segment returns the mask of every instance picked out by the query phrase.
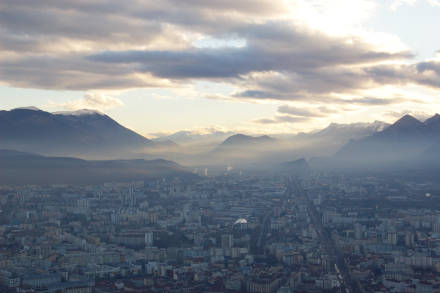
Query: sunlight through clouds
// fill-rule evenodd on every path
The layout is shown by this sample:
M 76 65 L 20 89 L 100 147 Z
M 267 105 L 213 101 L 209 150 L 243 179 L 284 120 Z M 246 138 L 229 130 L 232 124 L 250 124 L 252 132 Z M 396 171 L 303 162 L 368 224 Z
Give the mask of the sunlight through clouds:
M 421 94 L 412 97 L 423 102 L 431 101 L 421 92 L 436 95 L 440 90 L 440 64 L 437 58 L 416 58 L 416 50 L 404 41 L 401 33 L 372 26 L 379 16 L 398 15 L 405 5 L 418 10 L 421 2 L 433 10 L 439 5 L 439 0 L 392 0 L 384 2 L 372 0 L 250 0 L 233 1 L 165 0 L 160 2 L 128 0 L 121 2 L 95 0 L 76 2 L 64 0 L 51 2 L 51 9 L 45 9 L 45 0 L 23 1 L 5 0 L 0 7 L 0 84 L 13 88 L 39 89 L 49 91 L 76 91 L 85 97 L 61 102 L 52 100 L 52 108 L 71 109 L 85 108 L 114 109 L 116 114 L 136 108 L 132 103 L 140 103 L 145 109 L 161 100 L 164 114 L 168 113 L 165 101 L 207 101 L 220 104 L 229 102 L 231 108 L 239 109 L 244 103 L 250 107 L 242 113 L 236 111 L 234 119 L 249 127 L 255 119 L 272 123 L 293 124 L 300 128 L 326 124 L 329 119 L 344 119 L 344 110 L 351 109 L 364 113 L 373 107 L 379 117 L 390 105 L 397 107 L 409 105 L 399 94 L 402 88 L 417 86 Z M 326 107 L 336 111 L 319 113 L 307 121 L 281 115 L 275 110 L 283 104 L 311 113 L 318 113 L 316 109 Z M 271 117 L 251 112 L 251 104 L 269 105 L 275 109 Z M 193 115 L 188 118 L 198 125 L 203 123 L 201 116 Z M 175 127 L 180 126 L 174 115 L 167 120 L 175 120 Z M 139 99 L 134 93 L 140 91 L 143 98 Z M 127 112 L 124 119 L 134 119 Z M 363 119 L 363 114 L 351 118 Z M 123 91 L 125 99 L 118 99 Z M 210 89 L 201 85 L 212 85 Z
M 59 103 L 53 102 L 48 105 L 50 107 L 59 107 L 66 110 L 78 110 L 87 109 L 102 110 L 106 110 L 118 107 L 124 106 L 124 103 L 119 99 L 111 96 L 98 93 L 87 93 L 83 98 L 75 100 L 71 100 L 64 103 Z

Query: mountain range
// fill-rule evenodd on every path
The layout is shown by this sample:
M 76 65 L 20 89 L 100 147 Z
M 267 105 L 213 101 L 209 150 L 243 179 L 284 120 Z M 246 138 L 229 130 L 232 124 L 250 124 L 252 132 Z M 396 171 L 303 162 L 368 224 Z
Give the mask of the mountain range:
M 440 163 L 438 151 L 440 144 L 440 115 L 437 114 L 423 122 L 409 115 L 405 115 L 393 124 L 381 131 L 369 136 L 356 140 L 351 141 L 343 147 L 335 154 L 335 158 L 342 164 L 349 164 L 361 167 L 374 167 L 400 165 L 413 166 L 423 164 L 427 162 L 434 164 Z
M 241 164 L 247 162 L 251 163 L 256 161 L 275 162 L 290 161 L 302 157 L 324 156 L 332 155 L 350 140 L 357 139 L 373 134 L 386 128 L 389 124 L 378 121 L 370 123 L 360 123 L 342 124 L 332 123 L 324 129 L 308 133 L 292 134 L 274 134 L 270 136 L 258 135 L 248 135 L 240 133 L 227 132 L 216 129 L 205 129 L 201 132 L 184 130 L 154 139 L 154 143 L 163 143 L 167 141 L 177 141 L 180 145 L 172 153 L 169 151 L 163 152 L 164 148 L 158 148 L 160 155 L 191 165 Z
M 342 124 L 331 123 L 327 128 L 317 131 L 292 135 L 254 136 L 242 134 L 234 134 L 213 129 L 213 133 L 198 134 L 193 132 L 183 131 L 152 141 L 123 126 L 108 116 L 97 111 L 89 110 L 51 113 L 32 107 L 14 109 L 9 111 L 0 111 L 0 149 L 8 149 L 30 153 L 38 153 L 43 155 L 100 159 L 125 158 L 164 158 L 177 161 L 191 166 L 220 165 L 235 166 L 241 164 L 277 164 L 294 161 L 303 157 L 326 157 L 330 166 L 339 166 L 378 167 L 386 165 L 399 164 L 414 165 L 415 163 L 435 166 L 440 160 L 439 150 L 440 144 L 440 115 L 436 115 L 422 122 L 407 114 L 391 125 L 383 122 Z M 182 145 L 177 144 L 169 138 L 177 138 Z M 197 142 L 204 146 L 198 148 Z
M 19 108 L 8 111 L 0 111 L 0 149 L 11 149 L 28 152 L 33 152 L 51 155 L 78 155 L 83 157 L 92 156 L 106 157 L 115 154 L 135 152 L 151 145 L 151 141 L 131 130 L 124 127 L 108 116 L 99 112 L 90 110 L 83 110 L 72 112 L 63 112 L 49 113 L 33 107 Z
M 168 141 L 172 141 L 180 145 L 203 144 L 213 144 L 217 143 L 226 139 L 230 136 L 234 135 L 236 133 L 229 131 L 224 131 L 213 128 L 203 129 L 200 131 L 182 130 L 171 134 L 165 135 L 161 135 L 152 141 L 159 142 Z
M 316 139 L 316 138 L 321 139 L 327 138 L 335 140 L 347 140 L 359 139 L 370 135 L 382 131 L 390 125 L 390 124 L 380 121 L 375 121 L 371 123 L 358 122 L 360 123 L 342 124 L 332 123 L 327 127 L 319 131 L 308 134 L 302 134 L 302 136 L 309 136 Z

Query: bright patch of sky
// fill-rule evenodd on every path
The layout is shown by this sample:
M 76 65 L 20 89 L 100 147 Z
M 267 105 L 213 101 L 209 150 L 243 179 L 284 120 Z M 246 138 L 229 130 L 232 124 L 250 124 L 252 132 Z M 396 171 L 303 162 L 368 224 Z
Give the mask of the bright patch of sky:
M 206 36 L 193 42 L 193 45 L 198 48 L 241 48 L 246 46 L 246 40 L 244 39 L 236 38 L 232 37 L 220 38 L 215 38 L 208 36 Z
M 387 32 L 398 36 L 416 55 L 416 60 L 421 60 L 433 58 L 437 51 L 440 50 L 440 36 L 439 32 L 440 24 L 440 5 L 433 5 L 434 2 L 420 0 L 418 1 L 398 1 L 388 0 L 381 3 L 369 22 L 368 27 L 373 30 Z
M 0 86 L 0 100 L 2 104 L 2 109 L 7 110 L 20 107 L 35 106 L 41 109 L 51 111 L 45 105 L 50 101 L 67 102 L 73 99 L 78 99 L 82 97 L 85 93 L 78 91 L 58 91 L 35 89 L 31 89 L 17 88 L 5 86 Z

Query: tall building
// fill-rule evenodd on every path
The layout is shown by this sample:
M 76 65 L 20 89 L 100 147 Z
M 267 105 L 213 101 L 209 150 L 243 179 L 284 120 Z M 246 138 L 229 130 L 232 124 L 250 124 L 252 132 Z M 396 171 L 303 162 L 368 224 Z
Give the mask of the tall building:
M 414 241 L 414 234 L 412 232 L 408 231 L 405 234 L 405 245 L 408 247 L 414 247 L 415 242 Z
M 145 235 L 145 246 L 148 247 L 153 247 L 154 240 L 153 233 L 154 232 L 146 232 Z
M 136 207 L 137 203 L 136 193 L 132 184 L 129 188 L 128 197 L 127 204 L 128 202 L 129 207 Z
M 233 235 L 231 234 L 224 234 L 226 235 L 222 235 L 221 240 L 221 247 L 224 249 L 228 249 L 233 247 Z

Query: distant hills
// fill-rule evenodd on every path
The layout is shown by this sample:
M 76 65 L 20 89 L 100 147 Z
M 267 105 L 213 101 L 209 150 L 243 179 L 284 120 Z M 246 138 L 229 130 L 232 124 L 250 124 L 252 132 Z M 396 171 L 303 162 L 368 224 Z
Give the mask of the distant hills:
M 156 142 L 168 141 L 172 141 L 180 145 L 205 144 L 210 144 L 217 143 L 224 140 L 235 133 L 229 131 L 225 131 L 209 128 L 211 129 L 206 129 L 199 131 L 182 130 L 168 135 L 163 135 L 153 140 Z
M 292 161 L 284 162 L 280 165 L 280 171 L 286 174 L 294 175 L 299 176 L 306 174 L 310 171 L 310 167 L 306 160 L 303 158 Z
M 28 152 L 35 152 L 44 154 L 55 155 L 104 156 L 116 153 L 135 152 L 151 145 L 151 141 L 129 129 L 124 127 L 108 116 L 99 112 L 90 110 L 83 110 L 72 112 L 63 112 L 51 113 L 40 110 L 34 107 L 28 107 L 15 109 L 8 111 L 0 111 L 0 149 L 11 149 Z
M 268 152 L 272 152 L 276 144 L 277 140 L 266 135 L 260 136 L 252 136 L 241 134 L 236 134 L 227 138 L 210 152 L 209 156 L 218 160 L 219 161 L 229 161 L 229 163 L 238 163 L 246 161 L 258 161 L 263 158 Z
M 319 139 L 338 140 L 339 146 L 342 146 L 343 144 L 351 139 L 358 139 L 372 134 L 381 131 L 389 125 L 386 122 L 376 121 L 371 123 L 358 123 L 344 124 L 332 123 L 328 126 L 326 128 L 308 133 L 272 135 L 271 138 L 276 139 L 281 142 L 288 140 L 294 141 L 298 140 L 311 139 L 315 140 Z M 229 138 L 234 141 L 243 138 L 245 139 L 252 136 L 239 133 L 235 133 L 231 131 L 223 131 L 215 129 L 206 129 L 201 132 L 185 130 L 180 131 L 167 135 L 162 135 L 152 141 L 160 143 L 161 142 L 171 141 L 183 146 L 188 145 L 210 145 L 214 148 L 221 144 L 225 143 Z
M 260 136 L 252 136 L 241 134 L 236 134 L 229 137 L 220 144 L 219 148 L 237 148 L 237 147 L 241 148 L 256 147 L 274 143 L 277 141 L 273 138 L 266 135 Z
M 107 182 L 126 182 L 136 180 L 144 180 L 171 177 L 177 177 L 187 179 L 193 179 L 197 177 L 185 168 L 173 162 L 165 160 L 97 160 L 91 161 L 68 157 L 50 157 L 29 153 L 10 150 L 0 150 L 0 185 L 46 184 L 97 184 Z
M 281 134 L 272 136 L 262 135 L 248 135 L 240 133 L 230 135 L 217 143 L 213 143 L 208 147 L 202 143 L 197 144 L 198 140 L 197 136 L 192 136 L 192 143 L 190 149 L 194 151 L 192 156 L 184 155 L 177 157 L 172 157 L 180 161 L 184 161 L 188 164 L 195 164 L 207 166 L 222 165 L 226 166 L 258 168 L 261 165 L 267 168 L 273 167 L 278 168 L 280 163 L 292 161 L 304 157 L 327 156 L 332 155 L 349 141 L 355 139 L 359 139 L 378 132 L 389 126 L 389 124 L 378 121 L 372 123 L 332 124 L 321 130 L 308 133 L 292 134 Z M 175 133 L 177 134 L 186 136 L 186 134 L 180 133 Z M 189 148 L 182 148 L 183 152 Z M 213 135 L 218 139 L 219 135 Z M 200 149 L 198 153 L 194 150 Z M 203 139 L 200 141 L 207 141 Z

